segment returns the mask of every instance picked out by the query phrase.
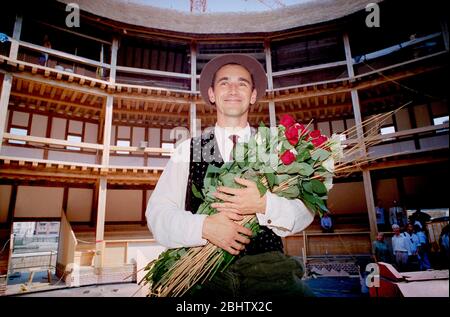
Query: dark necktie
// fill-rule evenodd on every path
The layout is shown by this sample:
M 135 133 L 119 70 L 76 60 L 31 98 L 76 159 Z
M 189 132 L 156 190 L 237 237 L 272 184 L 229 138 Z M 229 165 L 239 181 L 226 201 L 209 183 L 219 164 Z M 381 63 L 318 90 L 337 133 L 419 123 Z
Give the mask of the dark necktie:
M 235 150 L 236 145 L 238 141 L 239 137 L 238 135 L 230 135 L 229 138 L 233 143 L 233 147 L 230 153 L 229 161 L 230 160 L 234 159 L 233 158 L 233 154 Z

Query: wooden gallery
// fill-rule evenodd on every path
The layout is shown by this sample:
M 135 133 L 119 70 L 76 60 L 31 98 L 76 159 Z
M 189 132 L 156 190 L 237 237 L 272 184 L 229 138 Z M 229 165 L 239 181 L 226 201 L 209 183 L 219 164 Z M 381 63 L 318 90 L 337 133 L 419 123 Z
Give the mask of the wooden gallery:
M 289 114 L 302 124 L 310 122 L 325 135 L 346 131 L 356 126 L 363 127 L 341 136 L 349 150 L 370 133 L 372 142 L 366 149 L 369 160 L 351 172 L 336 176 L 328 201 L 334 225 L 333 233 L 322 233 L 319 217 L 303 232 L 283 239 L 286 253 L 308 259 L 330 256 L 369 255 L 378 231 L 390 232 L 389 226 L 377 226 L 375 204 L 388 210 L 396 200 L 410 213 L 419 210 L 433 212 L 448 211 L 447 185 L 448 177 L 448 121 L 449 45 L 448 18 L 436 0 L 426 7 L 409 1 L 407 7 L 394 0 L 373 1 L 380 13 L 379 26 L 368 26 L 367 0 L 337 0 L 325 6 L 313 1 L 265 12 L 193 14 L 118 0 L 76 1 L 77 7 L 68 10 L 69 0 L 19 2 L 1 12 L 0 27 L 0 275 L 4 277 L 34 266 L 49 266 L 68 283 L 93 284 L 136 280 L 140 264 L 157 256 L 163 248 L 154 239 L 147 226 L 145 215 L 148 200 L 175 146 L 180 140 L 197 135 L 215 123 L 215 110 L 199 97 L 198 80 L 202 67 L 213 58 L 224 53 L 243 53 L 255 57 L 264 65 L 268 78 L 267 94 L 250 108 L 249 121 L 252 126 L 277 124 L 282 115 Z M 26 245 L 47 246 L 50 256 L 30 259 L 19 252 Z M 381 121 L 362 126 L 362 121 L 399 109 Z M 74 265 L 78 268 L 76 278 L 72 275 Z

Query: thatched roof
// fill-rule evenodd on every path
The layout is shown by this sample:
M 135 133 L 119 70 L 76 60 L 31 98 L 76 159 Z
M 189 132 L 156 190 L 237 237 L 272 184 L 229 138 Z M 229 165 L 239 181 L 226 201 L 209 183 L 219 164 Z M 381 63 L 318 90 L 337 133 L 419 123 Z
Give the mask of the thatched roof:
M 133 3 L 125 0 L 57 0 L 64 3 L 77 3 L 82 10 L 98 16 L 132 25 L 176 32 L 198 34 L 227 34 L 275 32 L 334 20 L 364 9 L 369 2 L 365 0 L 312 0 L 306 3 L 289 6 L 279 9 L 263 12 L 241 13 L 211 13 L 195 14 Z M 371 0 L 370 2 L 379 2 L 382 0 Z

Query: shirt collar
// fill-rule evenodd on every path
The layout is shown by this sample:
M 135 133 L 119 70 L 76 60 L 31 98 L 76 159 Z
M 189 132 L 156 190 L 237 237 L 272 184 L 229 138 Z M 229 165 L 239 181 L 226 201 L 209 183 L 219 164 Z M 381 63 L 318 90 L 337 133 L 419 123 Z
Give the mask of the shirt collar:
M 220 127 L 216 122 L 215 129 L 215 135 L 220 137 L 224 139 L 225 140 L 229 139 L 229 136 L 234 135 L 238 135 L 239 137 L 239 142 L 243 142 L 241 141 L 247 142 L 249 139 L 251 135 L 251 129 L 249 124 L 247 123 L 246 127 L 242 128 L 226 127 L 227 128 Z

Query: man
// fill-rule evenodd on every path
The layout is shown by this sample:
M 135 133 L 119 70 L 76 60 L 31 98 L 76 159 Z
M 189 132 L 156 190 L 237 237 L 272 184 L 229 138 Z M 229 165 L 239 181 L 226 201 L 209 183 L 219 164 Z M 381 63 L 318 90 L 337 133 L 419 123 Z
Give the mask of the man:
M 280 294 L 298 294 L 304 291 L 300 278 L 304 269 L 293 259 L 282 254 L 283 249 L 281 237 L 299 232 L 307 227 L 313 220 L 313 215 L 300 200 L 289 200 L 268 192 L 262 198 L 254 182 L 237 178 L 237 182 L 245 187 L 241 189 L 218 187 L 215 196 L 223 202 L 211 204 L 219 213 L 209 216 L 195 214 L 201 201 L 192 194 L 193 185 L 201 191 L 208 164 L 219 166 L 228 161 L 236 139 L 240 142 L 248 140 L 251 134 L 248 118 L 249 107 L 265 94 L 267 78 L 264 70 L 259 62 L 252 57 L 240 54 L 230 54 L 217 57 L 204 66 L 200 78 L 200 92 L 205 102 L 215 107 L 217 114 L 217 123 L 210 132 L 185 141 L 178 146 L 168 163 L 149 201 L 146 213 L 149 226 L 157 241 L 168 248 L 202 246 L 210 242 L 234 255 L 239 255 L 239 259 L 223 273 L 219 272 L 211 281 L 198 288 L 200 293 L 212 296 L 219 294 L 227 296 Z M 256 215 L 262 230 L 256 237 L 251 237 L 252 231 L 234 222 L 250 214 Z M 280 268 L 273 273 L 275 267 Z M 256 264 L 258 269 L 254 270 Z
M 389 209 L 389 217 L 391 225 L 397 224 L 401 229 L 406 229 L 406 226 L 408 222 L 407 217 L 406 211 L 401 207 L 399 202 L 396 200 L 393 201 L 393 205 L 394 206 Z
M 419 270 L 418 248 L 419 248 L 420 243 L 419 238 L 414 232 L 414 228 L 413 224 L 409 223 L 408 223 L 406 227 L 406 231 L 403 234 L 407 241 L 408 257 L 408 270 L 411 271 L 415 271 Z
M 385 210 L 382 206 L 382 203 L 380 199 L 377 199 L 375 209 L 377 222 L 377 226 L 379 231 L 384 231 L 385 229 Z
M 415 225 L 419 225 L 420 229 L 423 230 L 425 229 L 426 225 L 427 222 L 431 220 L 431 216 L 430 215 L 426 213 L 421 211 L 419 207 L 410 217 L 410 222 L 414 224 Z
M 393 223 L 392 228 L 394 234 L 392 238 L 392 246 L 395 263 L 398 271 L 403 272 L 407 270 L 408 260 L 408 256 L 409 244 L 407 238 L 401 234 L 399 225 Z

